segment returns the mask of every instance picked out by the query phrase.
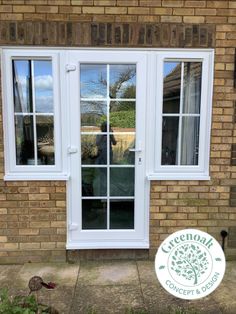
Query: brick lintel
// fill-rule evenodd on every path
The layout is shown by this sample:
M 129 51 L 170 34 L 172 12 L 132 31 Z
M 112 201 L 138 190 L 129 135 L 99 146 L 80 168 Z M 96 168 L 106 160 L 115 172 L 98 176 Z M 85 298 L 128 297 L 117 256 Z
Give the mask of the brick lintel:
M 14 21 L 0 21 L 0 45 L 23 45 L 46 46 L 52 46 L 87 47 L 91 46 L 110 47 L 141 47 L 190 48 L 213 48 L 215 45 L 215 26 L 207 24 L 202 25 L 190 24 L 156 23 L 98 23 L 58 22 L 42 22 Z

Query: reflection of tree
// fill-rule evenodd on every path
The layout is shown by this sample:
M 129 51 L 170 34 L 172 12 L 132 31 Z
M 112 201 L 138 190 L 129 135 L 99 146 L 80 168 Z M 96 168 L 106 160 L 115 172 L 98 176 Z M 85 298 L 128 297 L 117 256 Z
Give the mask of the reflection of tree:
M 109 95 L 112 100 L 115 100 L 110 102 L 110 123 L 112 127 L 131 128 L 135 128 L 135 102 L 128 101 L 114 101 L 118 98 L 127 99 L 135 99 L 136 88 L 136 84 L 134 79 L 136 74 L 136 69 L 134 65 L 124 65 L 120 66 L 115 65 L 111 65 L 110 70 Z M 95 101 L 83 102 L 84 112 L 82 112 L 82 121 L 83 125 L 90 126 L 100 126 L 102 122 L 107 121 L 106 110 L 106 104 L 101 98 L 101 101 Z M 95 82 L 92 79 L 90 85 L 93 89 L 90 94 L 96 94 L 98 89 L 105 90 L 108 83 L 106 78 L 102 72 Z
M 131 66 L 133 67 L 129 67 L 122 71 L 118 73 L 116 81 L 112 83 L 110 83 L 110 98 L 120 98 L 120 97 L 125 98 L 135 98 L 135 87 L 136 86 L 127 84 L 131 79 L 135 77 L 136 73 L 135 67 Z
M 202 251 L 199 246 L 192 244 L 186 244 L 176 249 L 176 250 L 173 256 L 172 255 L 171 269 L 175 271 L 178 276 L 181 276 L 190 281 L 190 280 L 194 280 L 194 285 L 198 283 L 198 279 L 201 275 L 205 273 L 207 266 L 209 263 L 206 256 L 206 252 L 202 252 Z

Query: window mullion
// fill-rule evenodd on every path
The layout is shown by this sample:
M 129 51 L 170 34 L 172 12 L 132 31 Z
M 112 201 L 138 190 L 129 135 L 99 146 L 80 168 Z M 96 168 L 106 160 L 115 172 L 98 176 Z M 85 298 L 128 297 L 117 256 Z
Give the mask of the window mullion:
M 110 83 L 110 66 L 111 65 L 107 64 L 107 228 L 109 231 L 110 227 L 110 142 L 109 144 L 110 140 L 110 87 L 109 89 Z
M 183 105 L 183 89 L 184 71 L 184 62 L 181 62 L 181 82 L 180 99 L 180 109 L 179 122 L 178 139 L 178 150 L 177 165 L 180 165 L 181 163 L 181 146 L 182 128 L 182 123 Z
M 31 60 L 31 84 L 32 92 L 31 90 L 32 95 L 33 113 L 33 124 L 34 142 L 34 152 L 35 164 L 37 167 L 38 163 L 38 159 L 37 144 L 37 136 L 36 119 L 36 114 L 35 97 L 35 89 L 34 72 L 34 62 L 35 61 Z

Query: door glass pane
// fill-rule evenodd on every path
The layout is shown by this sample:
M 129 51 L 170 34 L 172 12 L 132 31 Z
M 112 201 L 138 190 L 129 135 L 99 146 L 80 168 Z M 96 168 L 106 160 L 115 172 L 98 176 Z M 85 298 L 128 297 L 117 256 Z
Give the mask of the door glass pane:
M 110 123 L 112 128 L 114 132 L 135 132 L 135 106 L 136 106 L 135 102 L 128 101 L 130 102 L 122 101 L 116 102 L 112 101 L 110 104 Z
M 32 96 L 32 90 L 31 67 L 31 61 L 29 60 L 13 60 L 12 63 L 13 74 L 14 98 L 14 111 L 18 113 L 22 112 L 23 113 L 32 113 L 33 109 Z
M 181 79 L 181 62 L 164 62 L 164 73 L 163 94 L 163 113 L 179 113 L 180 109 L 180 101 Z
M 179 121 L 179 117 L 163 117 L 162 130 L 162 165 L 174 165 L 178 164 L 177 157 L 178 137 Z
M 80 67 L 80 98 L 101 99 L 106 98 L 107 94 L 107 66 L 103 64 L 81 64 Z
M 53 87 L 52 66 L 52 62 L 50 61 L 44 61 L 40 60 L 38 61 L 33 61 L 34 65 L 34 80 L 35 100 L 36 112 L 45 113 L 53 113 Z
M 110 195 L 113 196 L 134 196 L 134 168 L 110 168 Z
M 182 120 L 182 128 L 181 149 L 181 165 L 198 165 L 198 161 L 199 141 L 199 128 L 200 118 L 198 117 L 183 117 Z
M 34 143 L 33 122 L 33 118 L 34 117 L 26 115 L 28 116 L 19 115 L 21 116 L 15 116 L 15 128 L 16 150 L 16 164 L 19 165 L 35 165 L 34 148 Z
M 102 124 L 105 121 L 107 121 L 107 104 L 106 102 L 98 101 L 81 101 L 81 131 L 84 132 L 101 132 Z
M 112 147 L 111 153 L 112 155 L 110 161 L 111 164 L 115 164 L 120 165 L 125 164 L 134 165 L 135 159 L 135 153 L 129 150 L 135 147 L 135 136 L 132 134 L 114 134 L 115 142 L 116 140 L 116 145 Z
M 107 168 L 98 168 L 92 167 L 94 168 L 82 168 L 82 196 L 106 196 L 107 194 Z
M 136 88 L 136 66 L 125 64 L 91 64 L 83 64 L 80 66 L 81 74 L 80 73 L 81 80 L 80 85 L 81 95 L 80 103 L 81 119 L 81 153 L 82 169 L 81 173 L 82 189 L 82 229 L 134 229 L 134 200 L 127 200 L 127 197 L 134 197 L 135 163 L 135 153 L 129 150 L 135 147 L 135 142 L 136 136 L 135 131 L 136 100 L 135 102 Z M 94 200 L 94 198 L 103 198 L 104 200 Z M 130 165 L 128 168 L 120 165 Z M 110 95 L 107 94 L 108 87 Z M 114 197 L 120 198 L 115 200 Z M 90 219 L 90 215 L 94 220 Z
M 136 96 L 136 67 L 135 65 L 127 64 L 117 64 L 115 65 L 110 65 L 110 82 L 109 89 L 110 97 L 111 99 L 122 98 L 133 98 L 133 100 Z
M 110 228 L 113 229 L 134 229 L 134 200 L 119 200 L 121 199 L 117 200 L 112 199 L 111 201 L 110 199 Z
M 107 136 L 106 134 L 88 135 L 83 135 L 85 134 L 81 135 L 81 156 L 82 164 L 85 165 L 91 164 L 104 165 L 107 163 Z
M 99 200 L 82 200 L 82 229 L 106 229 L 107 227 L 107 218 L 106 220 L 107 214 L 107 201 L 102 199 L 102 200 L 97 199 Z
M 184 82 L 183 89 L 184 87 L 183 94 L 183 113 L 200 113 L 201 91 L 202 62 L 185 62 L 184 65 Z
M 53 120 L 54 120 L 53 116 L 37 116 L 36 119 L 37 140 L 38 158 L 38 164 L 45 165 L 52 165 L 55 163 L 54 142 L 54 135 Z

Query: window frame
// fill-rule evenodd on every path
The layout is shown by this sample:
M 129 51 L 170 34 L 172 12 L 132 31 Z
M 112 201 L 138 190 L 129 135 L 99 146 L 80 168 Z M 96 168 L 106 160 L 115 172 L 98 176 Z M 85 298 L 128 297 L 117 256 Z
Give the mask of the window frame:
M 49 50 L 33 50 L 27 49 L 23 50 L 17 49 L 2 49 L 2 83 L 3 115 L 4 137 L 5 176 L 4 177 L 5 180 L 64 180 L 68 178 L 66 171 L 66 158 L 63 158 L 62 149 L 63 143 L 65 139 L 62 128 L 63 124 L 61 118 L 65 114 L 61 112 L 61 108 L 60 77 L 62 77 L 60 74 L 60 52 Z M 12 64 L 12 60 L 52 60 L 53 92 L 53 100 L 54 132 L 54 141 L 55 165 L 17 165 L 16 162 L 15 127 L 14 116 L 14 93 Z
M 150 180 L 209 180 L 210 139 L 212 107 L 213 81 L 214 57 L 214 50 L 210 49 L 202 49 L 189 51 L 183 50 L 171 51 L 163 51 L 157 52 L 153 59 L 155 59 L 155 66 L 149 68 L 152 73 L 149 78 L 153 77 L 155 82 L 153 91 L 149 93 L 149 97 L 151 97 L 155 100 L 150 99 L 151 108 L 154 118 L 148 113 L 154 127 L 155 138 L 151 145 L 151 143 L 148 139 L 151 154 L 153 157 L 149 159 L 150 165 L 147 177 Z M 162 139 L 162 125 L 163 103 L 164 61 L 173 61 L 202 62 L 202 75 L 201 94 L 199 138 L 199 162 L 197 166 L 187 165 L 183 166 L 179 165 L 161 165 Z M 152 136 L 150 130 L 148 137 Z

